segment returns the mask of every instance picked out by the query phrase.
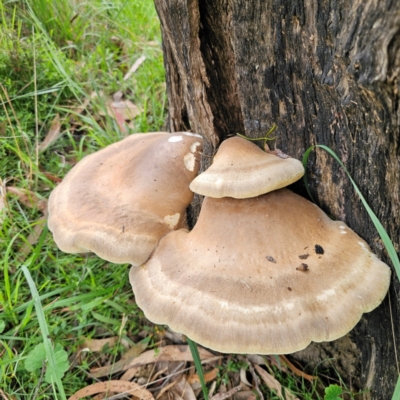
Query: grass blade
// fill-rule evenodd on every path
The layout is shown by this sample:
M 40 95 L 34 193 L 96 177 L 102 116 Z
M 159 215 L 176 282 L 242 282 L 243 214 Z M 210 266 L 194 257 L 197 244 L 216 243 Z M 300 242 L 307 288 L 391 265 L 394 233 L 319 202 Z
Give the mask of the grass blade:
M 325 145 L 316 145 L 307 149 L 303 157 L 303 166 L 306 167 L 309 155 L 317 147 L 318 147 L 324 150 L 336 160 L 346 173 L 355 190 L 362 202 L 381 238 L 395 269 L 398 278 L 400 281 L 400 261 L 392 241 L 381 223 L 366 201 L 361 192 L 348 171 L 335 152 Z M 391 400 L 396 400 L 400 399 L 400 375 L 399 377 Z M 307 191 L 311 199 L 314 201 L 308 188 L 307 177 L 305 173 L 304 180 Z
M 309 148 L 305 153 L 303 157 L 303 165 L 306 166 L 309 154 L 316 146 L 324 150 L 334 158 L 345 171 L 355 190 L 362 202 L 378 232 L 388 253 L 396 272 L 398 278 L 400 279 L 400 261 L 397 254 L 393 244 L 389 236 L 381 223 L 366 201 L 361 192 L 344 165 L 334 151 L 328 147 L 324 145 L 316 145 Z M 304 176 L 304 181 L 308 192 L 312 199 L 312 197 L 308 190 L 307 179 L 305 174 Z
M 63 385 L 60 378 L 56 373 L 57 367 L 53 346 L 49 337 L 49 333 L 47 324 L 46 320 L 42 306 L 36 286 L 28 269 L 24 264 L 21 268 L 29 285 L 30 289 L 34 302 L 36 312 L 42 336 L 43 343 L 45 348 L 48 363 L 48 367 L 50 370 L 52 375 L 53 381 L 57 387 L 62 399 L 66 400 L 66 396 L 64 390 Z
M 392 397 L 392 400 L 396 400 L 400 399 L 400 378 L 399 378 L 396 385 L 395 390 Z
M 198 373 L 201 385 L 204 398 L 204 400 L 208 400 L 208 393 L 207 388 L 205 382 L 204 375 L 201 362 L 201 359 L 198 351 L 197 344 L 187 337 L 187 341 L 191 352 L 197 372 Z

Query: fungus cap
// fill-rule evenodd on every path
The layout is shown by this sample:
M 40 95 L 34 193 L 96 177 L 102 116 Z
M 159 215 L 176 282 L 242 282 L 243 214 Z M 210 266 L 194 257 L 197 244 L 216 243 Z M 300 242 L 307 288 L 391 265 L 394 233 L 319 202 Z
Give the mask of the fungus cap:
M 213 163 L 207 170 L 196 177 L 190 185 L 191 190 L 196 193 L 214 198 L 231 197 L 243 199 L 244 198 L 255 197 L 268 192 L 287 186 L 301 178 L 304 174 L 304 168 L 302 164 L 299 160 L 292 158 L 283 159 L 273 154 L 264 152 L 254 144 L 247 140 L 240 137 L 233 137 L 222 142 L 214 158 Z
M 232 353 L 287 354 L 303 349 L 311 342 L 331 341 L 344 335 L 352 329 L 364 313 L 370 311 L 379 305 L 387 292 L 390 280 L 390 269 L 373 254 L 366 243 L 343 223 L 330 220 L 318 207 L 284 188 L 256 198 L 241 200 L 226 198 L 219 199 L 205 198 L 198 222 L 190 233 L 184 229 L 169 233 L 161 241 L 149 260 L 139 268 L 133 267 L 130 272 L 130 279 L 137 303 L 152 322 L 166 324 L 204 346 L 218 351 Z
M 202 146 L 201 136 L 183 132 L 172 134 L 158 132 L 149 134 L 135 134 L 126 138 L 82 159 L 67 175 L 62 182 L 51 194 L 49 201 L 49 214 L 48 225 L 59 248 L 67 253 L 93 252 L 103 259 L 116 263 L 129 263 L 139 265 L 146 261 L 162 236 L 174 229 L 178 229 L 186 226 L 186 208 L 193 198 L 193 194 L 189 188 L 189 184 L 196 175 L 199 167 L 199 152 Z

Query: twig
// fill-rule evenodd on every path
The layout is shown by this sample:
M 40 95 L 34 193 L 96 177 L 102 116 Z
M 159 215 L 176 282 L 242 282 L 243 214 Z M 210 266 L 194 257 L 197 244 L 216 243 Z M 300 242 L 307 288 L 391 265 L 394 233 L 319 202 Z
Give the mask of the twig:
M 179 372 L 182 372 L 181 369 L 185 364 L 185 362 L 182 362 L 178 364 L 179 365 L 175 367 L 177 368 L 174 368 L 171 374 L 165 378 L 165 380 L 161 386 L 158 388 L 161 389 L 166 386 L 167 383 L 171 380 L 173 375 Z
M 142 56 L 137 60 L 136 61 L 125 75 L 123 78 L 124 81 L 129 79 L 133 73 L 137 72 L 136 71 L 145 60 L 147 58 L 144 56 Z
M 239 385 L 235 387 L 226 392 L 216 394 L 209 400 L 224 400 L 230 397 L 241 390 L 243 386 Z
M 40 375 L 38 383 L 36 385 L 34 393 L 32 397 L 32 400 L 35 400 L 38 395 L 39 390 L 43 379 L 46 367 L 44 359 L 42 362 L 41 375 Z
M 9 399 L 4 392 L 0 389 L 0 393 L 1 397 L 5 400 L 9 400 Z
M 260 388 L 260 383 L 258 375 L 255 372 L 253 365 L 248 361 L 249 369 L 250 372 L 253 378 L 254 385 L 257 392 L 260 400 L 264 400 L 264 397 L 262 392 Z

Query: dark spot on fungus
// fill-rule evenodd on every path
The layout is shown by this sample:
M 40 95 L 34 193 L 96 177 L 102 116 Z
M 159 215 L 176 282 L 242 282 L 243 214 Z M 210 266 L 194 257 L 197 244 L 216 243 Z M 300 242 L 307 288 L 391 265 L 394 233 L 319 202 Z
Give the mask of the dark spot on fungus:
M 276 263 L 276 260 L 271 256 L 266 256 L 266 259 L 271 262 L 274 263 Z
M 292 291 L 292 288 L 290 287 L 286 288 L 290 291 Z
M 307 259 L 309 255 L 310 254 L 302 254 L 304 255 L 299 255 L 299 258 L 302 259 Z
M 324 254 L 324 250 L 321 245 L 316 244 L 315 246 L 315 250 L 316 254 Z
M 304 263 L 301 263 L 303 264 L 299 264 L 301 265 L 297 267 L 296 270 L 304 272 L 308 271 L 308 265 Z

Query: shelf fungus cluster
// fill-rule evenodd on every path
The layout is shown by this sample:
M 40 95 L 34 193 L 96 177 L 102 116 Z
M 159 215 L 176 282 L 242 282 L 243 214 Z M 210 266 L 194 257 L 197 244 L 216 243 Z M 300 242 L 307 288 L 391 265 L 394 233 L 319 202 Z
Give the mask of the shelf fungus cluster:
M 130 280 L 137 302 L 151 321 L 167 325 L 205 346 L 222 352 L 274 354 L 289 353 L 303 349 L 312 341 L 319 342 L 337 339 L 352 329 L 364 313 L 378 306 L 386 294 L 390 281 L 390 269 L 373 254 L 366 243 L 342 222 L 333 221 L 312 203 L 284 188 L 305 174 L 300 161 L 291 158 L 283 159 L 264 152 L 250 142 L 238 137 L 228 139 L 222 143 L 211 167 L 196 178 L 201 141 L 197 135 L 156 133 L 145 135 L 135 135 L 86 158 L 77 165 L 51 195 L 49 225 L 60 248 L 66 251 L 91 251 L 112 262 L 131 262 Z M 184 213 L 193 196 L 193 191 L 205 196 L 199 218 L 192 231 L 186 230 Z M 186 145 L 184 149 L 174 148 L 174 144 Z

